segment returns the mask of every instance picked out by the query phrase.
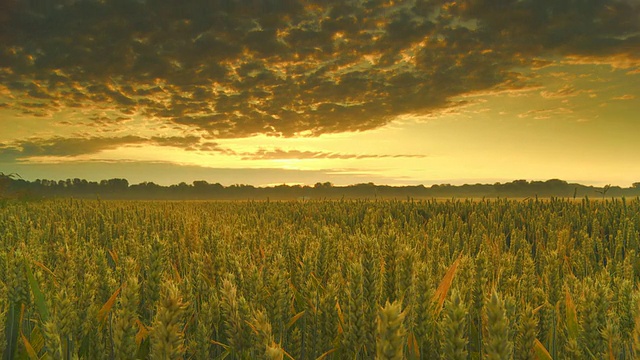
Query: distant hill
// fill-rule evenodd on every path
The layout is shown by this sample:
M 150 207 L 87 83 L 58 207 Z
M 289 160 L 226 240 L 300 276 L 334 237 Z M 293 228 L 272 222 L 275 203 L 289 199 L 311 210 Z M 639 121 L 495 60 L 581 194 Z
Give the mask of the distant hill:
M 585 197 L 594 198 L 630 197 L 640 196 L 640 183 L 634 183 L 629 189 L 616 186 L 597 187 L 578 184 L 556 179 L 541 181 L 516 180 L 511 182 L 490 184 L 468 184 L 456 186 L 447 184 L 434 185 L 427 187 L 422 185 L 412 186 L 397 186 L 377 185 L 370 183 L 345 186 L 335 186 L 330 183 L 318 183 L 313 186 L 290 185 L 282 185 L 271 187 L 255 187 L 251 185 L 238 185 L 224 186 L 218 183 L 209 183 L 205 181 L 195 181 L 191 184 L 182 183 L 175 185 L 163 186 L 150 182 L 131 185 L 126 179 L 112 179 L 93 182 L 81 179 L 27 181 L 17 177 L 0 173 L 0 198 L 26 198 L 30 199 L 67 197 L 80 198 L 155 200 L 256 200 L 333 199 L 383 199 L 458 198 L 527 198 L 540 197 L 581 198 Z

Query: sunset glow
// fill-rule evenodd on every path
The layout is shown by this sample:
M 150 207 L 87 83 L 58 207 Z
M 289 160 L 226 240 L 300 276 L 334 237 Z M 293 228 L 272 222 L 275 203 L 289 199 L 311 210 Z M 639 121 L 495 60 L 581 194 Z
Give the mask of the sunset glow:
M 567 1 L 509 1 L 497 9 L 493 0 L 451 2 L 443 0 L 318 2 L 310 1 L 109 1 L 75 0 L 40 4 L 21 0 L 1 3 L 0 15 L 0 172 L 20 174 L 24 179 L 62 179 L 79 177 L 94 180 L 122 177 L 133 183 L 151 181 L 162 184 L 200 180 L 225 184 L 242 183 L 256 185 L 331 182 L 341 185 L 368 182 L 393 185 L 559 179 L 595 185 L 611 184 L 625 186 L 640 180 L 640 85 L 640 2 L 633 0 L 611 0 L 570 5 Z

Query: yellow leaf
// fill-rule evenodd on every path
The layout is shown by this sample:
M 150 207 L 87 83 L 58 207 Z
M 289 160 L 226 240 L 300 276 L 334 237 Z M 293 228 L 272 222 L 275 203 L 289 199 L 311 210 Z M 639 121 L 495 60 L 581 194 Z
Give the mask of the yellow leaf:
M 534 309 L 533 309 L 532 313 L 535 314 L 545 306 L 545 304 L 543 304 L 539 306 Z
M 31 360 L 39 360 L 38 356 L 34 349 L 28 340 L 21 331 L 20 334 L 24 344 L 26 351 L 28 355 Z
M 26 350 L 28 355 L 31 360 L 38 360 L 38 358 L 37 354 L 33 348 L 29 341 L 24 335 L 22 328 L 20 324 L 20 335 L 23 341 Z M 25 310 L 25 304 L 21 304 L 21 306 L 20 319 L 19 324 L 23 323 L 24 314 Z
M 181 283 L 182 282 L 182 278 L 179 272 L 177 265 L 174 263 L 171 264 L 174 271 L 175 279 L 177 283 Z
M 290 359 L 293 360 L 297 360 L 291 356 L 286 350 L 282 349 L 283 353 Z
M 55 275 L 51 270 L 42 263 L 35 260 L 32 260 L 33 263 L 51 275 L 54 283 L 57 286 L 59 286 L 59 284 Z
M 136 319 L 136 323 L 138 327 L 138 331 L 135 337 L 135 340 L 138 346 L 148 337 L 149 333 L 149 332 L 145 325 L 138 319 Z
M 420 358 L 420 352 L 418 343 L 416 338 L 413 332 L 409 332 L 407 339 L 407 343 L 410 354 L 414 355 L 415 358 Z
M 211 343 L 222 347 L 226 350 L 230 349 L 229 348 L 229 345 L 224 344 L 216 341 L 214 340 L 210 340 Z
M 577 339 L 579 330 L 578 325 L 577 313 L 575 305 L 568 290 L 566 292 L 566 315 L 567 327 L 568 335 L 573 339 Z
M 535 339 L 534 346 L 534 354 L 536 359 L 539 360 L 553 360 L 550 354 L 541 342 L 537 339 Z
M 250 327 L 253 332 L 253 333 L 257 335 L 258 333 L 258 331 L 254 324 L 253 324 L 250 322 L 246 320 L 244 322 Z
M 119 287 L 112 295 L 102 307 L 98 312 L 97 316 L 99 321 L 103 322 L 106 318 L 106 317 L 113 306 L 117 297 L 121 291 L 121 287 Z
M 305 311 L 303 310 L 294 316 L 287 324 L 287 328 L 289 328 L 296 322 L 304 315 Z
M 323 359 L 332 353 L 336 351 L 336 348 L 332 348 L 321 355 L 315 360 L 321 360 Z
M 342 324 L 344 324 L 344 317 L 340 306 L 338 302 L 336 302 L 336 308 L 338 315 L 339 320 L 338 325 L 338 333 L 341 334 L 343 333 L 343 329 Z
M 615 358 L 613 350 L 612 338 L 610 337 L 609 336 L 608 347 L 609 360 L 615 360 Z
M 108 249 L 108 253 L 110 254 L 111 258 L 117 266 L 118 262 L 118 256 L 115 250 Z
M 195 318 L 195 313 L 193 313 L 188 321 L 186 321 L 182 330 L 182 333 L 186 333 L 188 328 L 190 324 L 192 324 Z
M 436 318 L 440 313 L 449 289 L 452 283 L 458 266 L 461 259 L 461 254 L 452 264 L 443 278 L 436 291 L 432 300 L 437 303 L 436 312 Z

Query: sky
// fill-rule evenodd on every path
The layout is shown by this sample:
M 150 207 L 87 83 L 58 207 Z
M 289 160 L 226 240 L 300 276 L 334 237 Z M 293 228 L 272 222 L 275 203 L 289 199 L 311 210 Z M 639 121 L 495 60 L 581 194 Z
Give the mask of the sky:
M 248 184 L 259 186 L 329 182 L 339 185 L 366 183 L 397 185 L 487 183 L 555 178 L 590 185 L 612 184 L 627 187 L 640 179 L 640 0 L 462 0 L 352 1 L 310 0 L 0 0 L 0 173 L 17 173 L 27 180 L 81 178 L 94 181 L 122 177 L 133 183 L 149 181 L 164 185 L 201 180 L 225 185 Z

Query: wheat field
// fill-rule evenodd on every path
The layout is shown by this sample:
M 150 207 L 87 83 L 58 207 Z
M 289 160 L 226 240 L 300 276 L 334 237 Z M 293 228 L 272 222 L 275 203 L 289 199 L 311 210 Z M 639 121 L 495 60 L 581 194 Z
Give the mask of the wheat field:
M 560 199 L 515 201 L 507 200 L 239 202 L 149 202 L 57 200 L 37 202 L 1 202 L 0 207 L 0 346 L 4 359 L 557 359 L 635 359 L 640 357 L 640 324 L 638 280 L 640 276 L 640 199 L 595 201 L 584 198 L 581 202 Z

